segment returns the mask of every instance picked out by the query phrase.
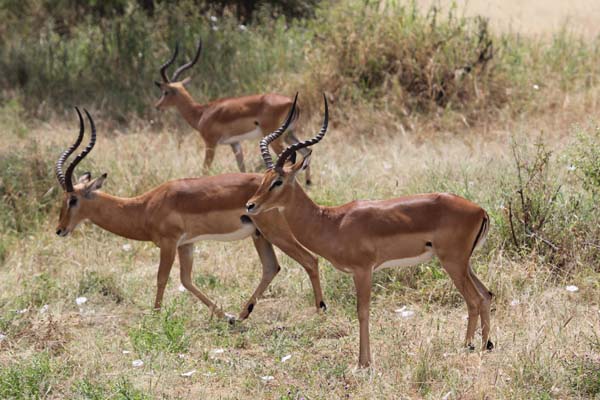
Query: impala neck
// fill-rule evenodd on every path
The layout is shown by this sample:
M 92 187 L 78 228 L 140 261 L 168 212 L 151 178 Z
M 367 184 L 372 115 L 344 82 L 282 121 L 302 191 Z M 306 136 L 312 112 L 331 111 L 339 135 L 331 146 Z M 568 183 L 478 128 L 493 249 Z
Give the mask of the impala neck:
M 192 128 L 197 129 L 198 127 L 198 123 L 204 111 L 205 106 L 197 103 L 187 91 L 183 90 L 177 94 L 181 97 L 176 103 L 176 107 L 180 113 Z
M 337 207 L 331 207 L 319 206 L 307 195 L 299 184 L 295 181 L 290 202 L 284 208 L 283 213 L 293 233 L 302 245 L 311 251 L 331 261 L 332 259 L 339 250 L 336 245 L 340 222 L 342 215 L 337 211 Z
M 110 232 L 129 239 L 146 241 L 151 239 L 147 232 L 146 227 L 145 203 L 141 197 L 129 198 L 123 198 L 112 196 L 108 194 L 100 192 L 95 192 L 93 200 L 86 200 L 90 203 L 86 205 L 87 216 L 93 223 Z

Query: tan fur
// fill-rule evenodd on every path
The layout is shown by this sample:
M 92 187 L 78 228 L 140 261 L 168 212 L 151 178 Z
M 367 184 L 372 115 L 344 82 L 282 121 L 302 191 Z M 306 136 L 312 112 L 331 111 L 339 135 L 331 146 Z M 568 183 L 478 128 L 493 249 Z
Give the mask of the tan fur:
M 307 165 L 304 159 L 293 165 L 288 164 L 279 172 L 272 168 L 264 174 L 260 187 L 247 204 L 248 213 L 254 216 L 277 209 L 281 212 L 295 238 L 309 250 L 326 258 L 336 268 L 353 274 L 357 293 L 358 315 L 360 326 L 360 347 L 359 366 L 368 366 L 371 362 L 368 321 L 372 276 L 374 270 L 389 261 L 412 259 L 417 260 L 429 251 L 436 255 L 466 301 L 469 311 L 469 318 L 466 336 L 466 344 L 472 344 L 478 315 L 481 319 L 484 350 L 488 342 L 490 323 L 490 305 L 491 295 L 470 269 L 469 260 L 476 241 L 481 242 L 487 231 L 488 216 L 481 207 L 465 199 L 451 194 L 441 193 L 422 194 L 378 201 L 355 201 L 338 207 L 326 207 L 315 204 L 307 195 L 295 179 L 296 173 Z M 277 180 L 282 180 L 282 185 L 271 186 Z

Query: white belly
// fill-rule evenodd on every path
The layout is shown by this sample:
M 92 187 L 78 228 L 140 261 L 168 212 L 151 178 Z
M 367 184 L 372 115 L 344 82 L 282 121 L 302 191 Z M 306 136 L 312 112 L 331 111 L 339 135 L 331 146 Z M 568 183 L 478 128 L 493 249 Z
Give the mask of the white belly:
M 392 267 L 404 267 L 416 265 L 420 263 L 428 261 L 433 258 L 433 251 L 427 251 L 415 257 L 388 260 L 375 267 L 374 270 L 377 270 Z
M 193 237 L 188 237 L 186 233 L 180 238 L 177 244 L 178 246 L 186 244 L 193 243 L 197 241 L 205 240 L 226 241 L 235 241 L 243 239 L 248 237 L 254 232 L 255 228 L 253 224 L 244 224 L 242 228 L 238 230 L 229 233 L 219 234 L 206 234 Z
M 227 138 L 219 142 L 219 143 L 224 144 L 230 144 L 242 141 L 262 138 L 262 131 L 261 129 L 258 125 L 254 130 L 235 136 Z

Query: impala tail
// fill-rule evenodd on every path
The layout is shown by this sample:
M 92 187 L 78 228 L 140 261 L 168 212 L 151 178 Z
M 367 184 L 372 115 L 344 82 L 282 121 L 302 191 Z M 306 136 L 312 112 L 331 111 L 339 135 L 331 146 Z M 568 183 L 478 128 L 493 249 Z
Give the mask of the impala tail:
M 489 216 L 485 210 L 484 211 L 484 215 L 480 229 L 477 235 L 472 248 L 471 253 L 471 254 L 478 248 L 482 246 L 485 242 L 489 229 Z

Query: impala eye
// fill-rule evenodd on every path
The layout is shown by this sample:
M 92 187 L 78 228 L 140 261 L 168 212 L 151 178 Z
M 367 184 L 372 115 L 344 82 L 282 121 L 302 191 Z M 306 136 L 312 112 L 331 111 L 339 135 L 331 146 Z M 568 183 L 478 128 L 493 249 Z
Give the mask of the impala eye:
M 269 191 L 273 189 L 278 186 L 280 186 L 284 183 L 283 182 L 282 180 L 277 180 L 275 181 L 274 181 L 271 185 L 269 189 Z
M 74 207 L 77 203 L 77 199 L 76 197 L 72 197 L 69 199 L 68 206 L 70 207 Z

